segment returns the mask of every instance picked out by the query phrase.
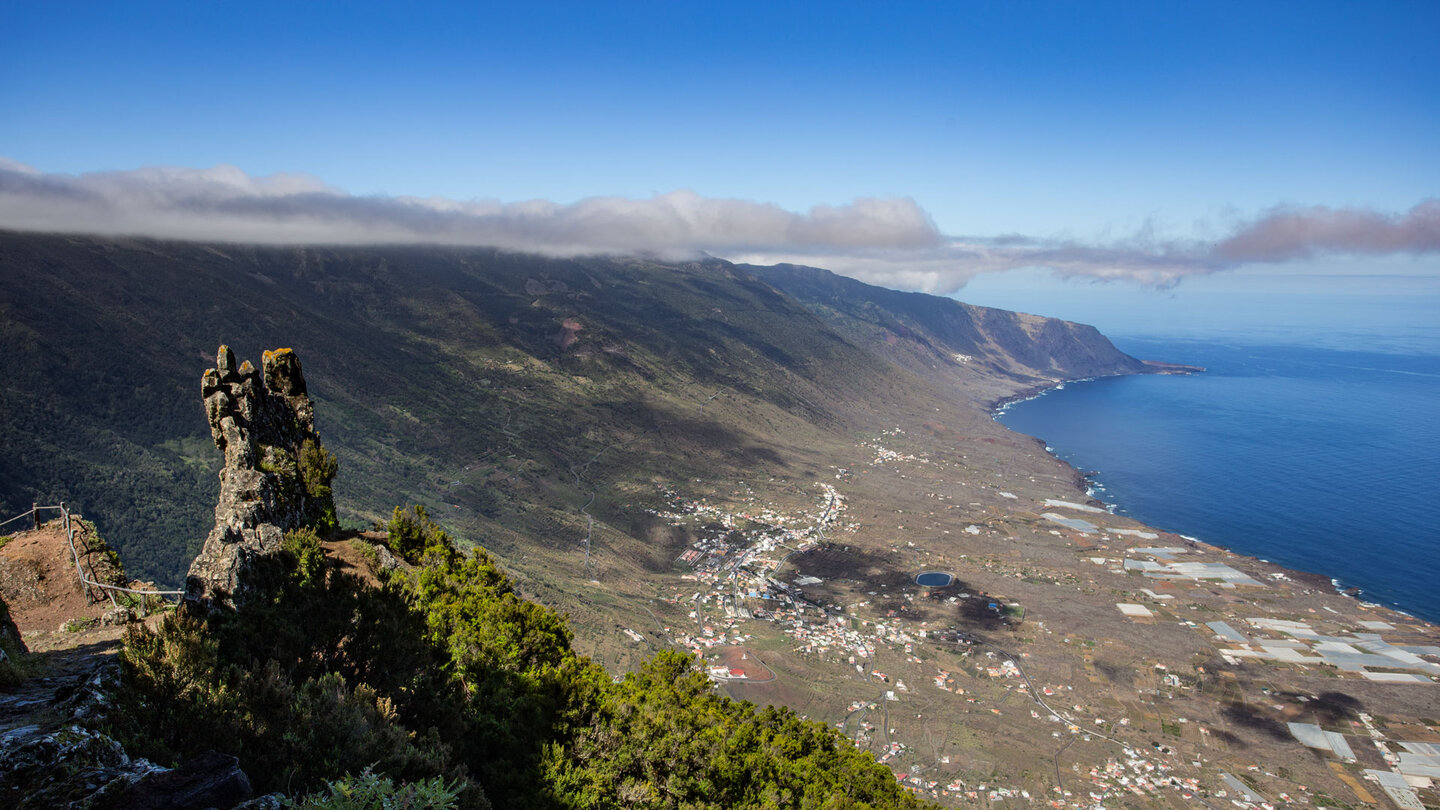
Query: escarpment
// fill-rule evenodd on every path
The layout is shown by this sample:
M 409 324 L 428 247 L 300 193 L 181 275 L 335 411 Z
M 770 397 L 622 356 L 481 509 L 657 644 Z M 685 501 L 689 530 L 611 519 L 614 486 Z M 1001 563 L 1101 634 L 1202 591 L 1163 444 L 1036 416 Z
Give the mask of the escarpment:
M 247 359 L 237 369 L 234 356 L 228 347 L 220 346 L 215 367 L 204 372 L 202 394 L 213 440 L 225 456 L 214 526 L 190 568 L 186 582 L 187 600 L 224 604 L 236 597 L 243 573 L 253 558 L 279 549 L 286 531 L 306 526 L 328 529 L 336 522 L 330 483 L 337 469 L 333 456 L 325 450 L 314 427 L 314 404 L 308 394 L 299 359 L 291 349 L 283 348 L 265 352 L 258 371 Z

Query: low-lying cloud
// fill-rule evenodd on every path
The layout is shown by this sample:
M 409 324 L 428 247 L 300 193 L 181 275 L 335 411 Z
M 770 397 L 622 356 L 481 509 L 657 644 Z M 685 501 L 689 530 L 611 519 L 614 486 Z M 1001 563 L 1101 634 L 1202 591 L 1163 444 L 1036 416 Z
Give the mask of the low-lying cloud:
M 1404 214 L 1394 215 L 1363 209 L 1336 209 L 1324 207 L 1277 208 L 1215 246 L 1215 256 L 1238 261 L 1283 261 L 1306 258 L 1324 252 L 1371 254 L 1440 252 L 1440 200 L 1431 199 L 1418 204 Z
M 646 251 L 721 252 L 743 249 L 922 249 L 937 246 L 942 238 L 923 210 L 910 199 L 860 199 L 842 206 L 817 206 L 802 215 L 773 205 L 733 199 L 710 199 L 685 190 L 640 200 L 598 196 L 567 205 L 540 200 L 514 203 L 349 195 L 307 175 L 282 175 L 254 178 L 229 165 L 206 169 L 158 168 L 78 175 L 43 174 L 16 163 L 0 163 L 0 226 L 21 229 L 272 243 L 428 243 L 481 245 L 565 255 Z
M 1102 244 L 1026 237 L 960 238 L 943 236 L 923 209 L 909 198 L 867 199 L 795 213 L 767 203 L 704 197 L 686 190 L 644 199 L 597 197 L 566 204 L 540 200 L 514 203 L 352 195 L 307 175 L 280 174 L 256 178 L 228 165 L 208 169 L 158 168 L 74 175 L 48 174 L 0 157 L 0 228 L 278 244 L 345 244 L 424 243 L 489 246 L 557 255 L 648 253 L 670 256 L 709 254 L 755 263 L 790 262 L 817 265 L 888 287 L 951 293 L 979 274 L 1042 266 L 1064 276 L 1171 286 L 1186 277 L 1248 264 L 1292 261 L 1327 253 L 1372 255 L 1440 252 L 1440 201 L 1428 200 L 1399 215 L 1362 209 L 1277 208 L 1213 241 L 1160 241 L 1144 236 Z

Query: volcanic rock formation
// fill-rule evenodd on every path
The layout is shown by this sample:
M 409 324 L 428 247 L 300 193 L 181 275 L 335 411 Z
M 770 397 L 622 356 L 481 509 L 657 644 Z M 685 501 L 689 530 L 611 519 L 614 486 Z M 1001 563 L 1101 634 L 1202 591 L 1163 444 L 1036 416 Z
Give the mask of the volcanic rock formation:
M 235 598 L 250 560 L 279 549 L 286 531 L 307 526 L 325 528 L 335 524 L 330 483 L 337 467 L 333 458 L 323 447 L 314 428 L 314 405 L 307 392 L 298 357 L 288 347 L 265 352 L 259 372 L 247 360 L 237 368 L 230 348 L 220 346 L 215 367 L 204 372 L 202 392 L 213 439 L 225 458 L 214 526 L 189 570 L 186 587 L 188 600 L 224 604 Z

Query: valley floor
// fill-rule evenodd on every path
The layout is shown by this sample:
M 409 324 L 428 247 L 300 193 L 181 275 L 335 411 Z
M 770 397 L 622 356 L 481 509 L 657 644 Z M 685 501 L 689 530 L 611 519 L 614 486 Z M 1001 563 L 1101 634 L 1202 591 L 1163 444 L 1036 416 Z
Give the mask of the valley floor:
M 1440 632 L 1427 622 L 1338 595 L 1324 578 L 1301 574 L 1138 524 L 1087 502 L 1072 470 L 1025 442 L 959 442 L 935 425 L 895 427 L 856 440 L 851 463 L 807 488 L 782 480 L 689 481 L 658 489 L 654 517 L 694 538 L 665 575 L 652 577 L 643 611 L 631 611 L 596 648 L 674 646 L 700 655 L 719 687 L 738 699 L 785 704 L 836 727 L 895 771 L 896 779 L 945 804 L 1046 803 L 1056 807 L 1238 803 L 1243 806 L 1395 804 L 1404 808 L 1437 803 L 1433 784 L 1440 733 Z M 924 570 L 952 573 L 948 588 L 921 587 L 913 579 Z

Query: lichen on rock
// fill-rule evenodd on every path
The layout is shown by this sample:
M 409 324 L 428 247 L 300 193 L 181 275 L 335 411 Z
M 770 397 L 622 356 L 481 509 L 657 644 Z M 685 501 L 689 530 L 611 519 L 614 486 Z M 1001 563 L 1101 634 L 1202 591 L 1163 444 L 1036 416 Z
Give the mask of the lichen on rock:
M 73 725 L 48 734 L 0 739 L 0 804 L 18 808 L 103 806 L 106 798 L 121 792 L 145 776 L 162 769 L 147 760 L 130 758 L 119 743 L 105 734 Z
M 202 376 L 202 395 L 214 442 L 224 455 L 220 494 L 215 511 L 215 524 L 187 575 L 186 600 L 216 604 L 230 604 L 241 584 L 241 576 L 253 559 L 280 549 L 285 531 L 303 527 L 326 529 L 335 526 L 335 514 L 330 485 L 336 470 L 335 458 L 325 450 L 314 427 L 314 404 L 308 394 L 298 356 L 288 347 L 264 352 L 259 372 L 247 361 L 238 366 L 228 346 L 220 346 L 215 366 Z

